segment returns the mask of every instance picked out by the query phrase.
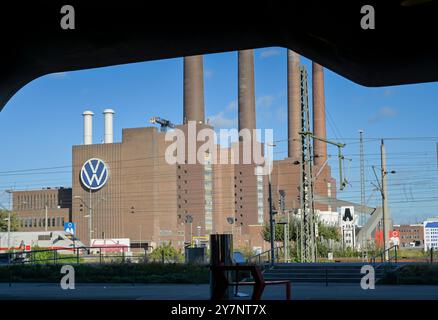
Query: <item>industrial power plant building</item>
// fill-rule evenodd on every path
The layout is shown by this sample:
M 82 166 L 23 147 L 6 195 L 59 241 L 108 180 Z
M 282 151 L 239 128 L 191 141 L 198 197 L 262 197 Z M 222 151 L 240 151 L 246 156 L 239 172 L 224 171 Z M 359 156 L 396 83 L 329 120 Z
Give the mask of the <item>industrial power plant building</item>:
M 58 188 L 47 188 L 38 190 L 18 191 L 13 191 L 13 202 L 12 211 L 18 214 L 18 227 L 19 231 L 42 231 L 40 230 L 54 231 L 63 230 L 64 223 L 72 220 L 72 189 L 60 187 Z
M 113 125 L 114 109 L 104 109 L 105 128 L 104 143 L 93 143 L 92 124 L 94 112 L 84 111 L 84 144 L 72 146 L 72 202 L 71 221 L 76 223 L 76 236 L 85 244 L 91 244 L 93 239 L 129 238 L 131 243 L 142 247 L 159 245 L 170 242 L 181 249 L 187 242 L 208 242 L 208 235 L 214 233 L 233 233 L 235 247 L 247 247 L 259 251 L 267 250 L 270 245 L 262 237 L 263 226 L 269 222 L 269 179 L 267 174 L 258 174 L 261 165 L 251 159 L 250 163 L 241 161 L 245 142 L 242 137 L 227 148 L 216 144 L 208 150 L 202 149 L 203 142 L 196 141 L 196 135 L 206 129 L 215 130 L 205 119 L 204 100 L 203 56 L 184 57 L 184 113 L 181 125 L 174 125 L 168 121 L 158 121 L 166 131 L 155 127 L 129 128 L 123 129 L 121 142 L 113 142 Z M 301 119 L 302 88 L 299 56 L 289 50 L 288 55 L 288 157 L 274 162 L 272 168 L 272 203 L 274 211 L 278 211 L 279 191 L 285 192 L 285 211 L 296 213 L 300 206 Z M 238 131 L 256 129 L 253 50 L 238 51 Z M 327 161 L 327 148 L 325 142 L 315 140 L 313 147 L 315 193 L 324 198 L 336 198 L 336 181 L 332 178 Z M 323 68 L 314 62 L 312 67 L 313 103 L 313 135 L 326 138 Z M 185 153 L 175 149 L 174 154 L 180 161 L 170 163 L 165 155 L 174 142 L 166 140 L 166 134 L 181 131 L 187 138 L 184 144 Z M 224 150 L 229 151 L 226 160 L 230 160 L 233 150 L 239 150 L 238 163 L 215 161 L 216 153 L 221 155 Z M 252 143 L 251 151 L 266 149 L 261 142 Z M 326 205 L 316 204 L 316 209 L 323 211 L 337 211 Z M 201 153 L 204 161 L 194 163 L 190 161 Z M 194 147 L 189 146 L 193 128 L 195 133 Z

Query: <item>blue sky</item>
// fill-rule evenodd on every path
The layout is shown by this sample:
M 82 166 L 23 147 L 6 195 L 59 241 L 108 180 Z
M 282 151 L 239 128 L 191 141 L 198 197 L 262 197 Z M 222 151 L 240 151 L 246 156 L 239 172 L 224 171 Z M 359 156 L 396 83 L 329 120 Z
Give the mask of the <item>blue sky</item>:
M 10 188 L 27 189 L 50 186 L 71 186 L 71 145 L 82 143 L 82 112 L 87 109 L 94 111 L 94 142 L 99 143 L 103 138 L 103 111 L 106 107 L 116 110 L 114 126 L 115 140 L 120 141 L 122 128 L 148 126 L 150 117 L 159 116 L 180 124 L 182 118 L 183 80 L 183 59 L 179 58 L 47 75 L 33 81 L 16 93 L 0 114 L 0 134 L 2 138 L 0 164 L 0 204 L 7 207 L 8 199 L 3 190 Z M 398 138 L 386 141 L 389 168 L 398 171 L 389 178 L 391 212 L 397 223 L 412 222 L 428 217 L 438 216 L 438 172 L 436 152 L 436 143 L 438 139 L 438 83 L 375 88 L 369 88 L 358 85 L 326 69 L 325 82 L 328 138 L 346 143 L 345 155 L 352 160 L 345 163 L 347 178 L 351 183 L 338 197 L 356 201 L 360 200 L 358 130 L 363 129 L 365 133 L 366 173 L 366 187 L 370 205 L 379 203 L 379 197 L 371 183 L 374 179 L 371 166 L 379 164 L 379 140 L 370 138 Z M 274 140 L 279 140 L 275 150 L 275 158 L 286 157 L 287 135 L 286 50 L 282 48 L 255 49 L 257 124 L 259 128 L 274 128 Z M 204 61 L 206 115 L 214 125 L 226 128 L 237 126 L 237 52 L 219 54 L 206 55 Z M 330 160 L 334 177 L 338 178 L 336 157 Z M 23 172 L 9 172 L 36 168 L 55 168 L 48 170 L 39 170 Z M 302 59 L 311 75 L 310 60 Z M 335 154 L 336 150 L 329 146 L 329 154 Z

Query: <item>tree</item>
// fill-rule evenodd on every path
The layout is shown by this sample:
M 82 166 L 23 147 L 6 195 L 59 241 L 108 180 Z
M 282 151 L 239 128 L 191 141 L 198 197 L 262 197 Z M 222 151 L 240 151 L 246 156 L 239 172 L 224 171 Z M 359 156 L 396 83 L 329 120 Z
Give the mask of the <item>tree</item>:
M 8 223 L 7 219 L 10 211 L 6 209 L 0 209 L 0 232 L 7 232 L 8 230 Z M 12 212 L 11 213 L 11 226 L 10 230 L 11 232 L 16 231 L 19 229 L 19 222 L 16 213 Z
M 330 239 L 336 241 L 340 241 L 340 234 L 339 229 L 338 227 L 330 226 L 324 224 L 320 222 L 318 222 L 318 229 L 319 237 L 324 239 L 326 240 Z
M 329 226 L 321 222 L 318 222 L 318 231 L 317 246 L 319 254 L 325 256 L 328 251 L 327 240 L 332 240 L 336 242 L 340 241 L 340 235 L 339 228 L 334 226 Z M 297 242 L 299 235 L 301 227 L 301 221 L 297 218 L 291 216 L 289 226 L 289 241 Z M 275 241 L 280 242 L 284 242 L 284 224 L 275 224 Z M 262 232 L 262 236 L 265 241 L 270 241 L 270 227 L 268 223 L 264 225 Z
M 290 218 L 289 229 L 289 241 L 296 241 L 300 227 L 300 221 L 296 218 L 292 217 Z M 275 224 L 275 241 L 284 241 L 284 224 Z M 262 230 L 262 236 L 265 241 L 269 242 L 270 240 L 270 227 L 269 223 L 265 223 L 265 224 Z
M 164 261 L 165 262 L 171 262 L 175 263 L 182 262 L 184 258 L 182 253 L 180 249 L 178 249 L 174 248 L 170 242 L 161 245 L 154 249 L 152 253 L 149 255 L 149 259 L 153 261 L 160 262 Z

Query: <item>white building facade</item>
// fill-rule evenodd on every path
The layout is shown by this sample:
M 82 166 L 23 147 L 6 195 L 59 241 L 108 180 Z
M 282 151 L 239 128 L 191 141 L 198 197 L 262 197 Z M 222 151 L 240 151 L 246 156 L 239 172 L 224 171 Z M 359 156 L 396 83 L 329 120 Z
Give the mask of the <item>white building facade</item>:
M 437 248 L 438 250 L 438 219 L 433 219 L 435 220 L 430 220 L 424 221 L 423 226 L 424 224 L 424 250 L 426 251 L 432 249 L 436 250 Z

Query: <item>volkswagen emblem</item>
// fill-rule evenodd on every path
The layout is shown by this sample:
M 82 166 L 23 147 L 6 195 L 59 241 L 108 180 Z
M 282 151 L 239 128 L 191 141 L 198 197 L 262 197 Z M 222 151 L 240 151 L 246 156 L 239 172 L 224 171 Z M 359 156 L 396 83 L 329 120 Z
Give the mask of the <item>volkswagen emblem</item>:
M 82 167 L 80 175 L 81 180 L 83 185 L 90 190 L 98 190 L 103 187 L 106 183 L 108 179 L 109 173 L 107 166 L 103 160 L 97 158 L 93 158 L 86 161 Z

